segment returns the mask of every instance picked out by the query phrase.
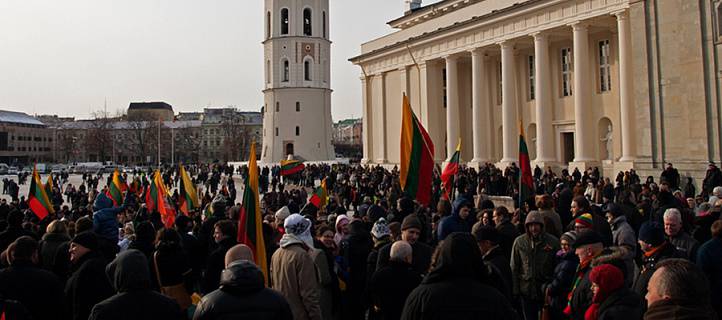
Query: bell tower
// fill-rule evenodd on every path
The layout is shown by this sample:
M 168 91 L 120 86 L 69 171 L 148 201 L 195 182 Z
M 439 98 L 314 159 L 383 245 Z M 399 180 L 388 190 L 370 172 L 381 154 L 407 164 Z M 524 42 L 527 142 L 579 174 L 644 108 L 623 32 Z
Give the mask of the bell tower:
M 332 133 L 330 71 L 329 8 L 329 0 L 265 0 L 265 25 L 264 56 L 265 72 L 263 120 L 263 146 L 260 161 L 270 163 L 286 159 L 290 153 L 297 159 L 312 161 L 320 161 L 336 159 L 331 139 Z

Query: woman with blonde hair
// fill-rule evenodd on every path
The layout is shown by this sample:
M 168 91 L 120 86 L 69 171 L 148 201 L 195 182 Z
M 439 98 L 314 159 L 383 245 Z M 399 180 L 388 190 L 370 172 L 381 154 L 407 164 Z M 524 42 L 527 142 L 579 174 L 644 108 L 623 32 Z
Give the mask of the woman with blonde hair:
M 53 272 L 62 279 L 66 279 L 69 267 L 69 258 L 68 253 L 70 238 L 67 227 L 63 221 L 55 220 L 48 225 L 42 239 L 39 244 L 39 252 L 41 260 L 41 266 L 45 269 Z

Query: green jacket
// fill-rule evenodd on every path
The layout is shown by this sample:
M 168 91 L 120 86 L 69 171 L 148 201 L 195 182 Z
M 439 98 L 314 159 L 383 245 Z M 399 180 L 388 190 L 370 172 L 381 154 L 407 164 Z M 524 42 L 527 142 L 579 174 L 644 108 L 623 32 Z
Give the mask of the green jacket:
M 553 278 L 555 263 L 555 254 L 560 248 L 560 243 L 557 238 L 547 233 L 542 233 L 538 241 L 532 241 L 530 234 L 526 233 L 516 238 L 512 248 L 512 256 L 510 262 L 512 273 L 513 291 L 513 295 L 520 295 L 528 299 L 542 301 L 544 296 L 542 290 L 543 284 L 550 282 Z

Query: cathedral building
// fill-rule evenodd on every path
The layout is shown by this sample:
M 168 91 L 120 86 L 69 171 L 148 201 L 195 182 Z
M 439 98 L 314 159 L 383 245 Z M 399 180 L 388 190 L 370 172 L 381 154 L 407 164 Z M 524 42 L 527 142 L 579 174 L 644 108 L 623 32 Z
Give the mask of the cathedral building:
M 520 127 L 524 129 L 532 163 L 555 168 L 580 168 L 599 167 L 606 176 L 615 176 L 617 171 L 632 168 L 657 175 L 665 162 L 672 162 L 684 175 L 703 176 L 707 161 L 720 161 L 722 132 L 718 48 L 722 18 L 719 1 L 659 0 L 444 0 L 425 5 L 419 0 L 406 0 L 406 13 L 388 23 L 396 31 L 361 44 L 361 54 L 349 60 L 362 70 L 363 114 L 363 162 L 371 164 L 397 164 L 400 158 L 398 137 L 401 130 L 402 94 L 408 95 L 414 111 L 428 131 L 436 147 L 436 162 L 442 162 L 453 154 L 458 141 L 462 140 L 462 161 L 474 166 L 489 162 L 505 166 L 517 161 Z

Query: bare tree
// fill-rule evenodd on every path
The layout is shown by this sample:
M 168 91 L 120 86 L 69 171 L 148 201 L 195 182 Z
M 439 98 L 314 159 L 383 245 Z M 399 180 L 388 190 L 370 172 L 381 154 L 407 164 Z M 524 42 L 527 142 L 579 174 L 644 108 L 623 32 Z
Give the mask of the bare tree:
M 177 129 L 175 133 L 176 140 L 176 144 L 175 148 L 176 152 L 176 159 L 190 161 L 196 163 L 199 161 L 200 153 L 201 153 L 202 139 L 200 132 L 200 127 L 183 126 Z
M 96 154 L 98 158 L 97 161 L 106 161 L 106 160 L 112 151 L 112 143 L 113 141 L 111 131 L 113 127 L 114 118 L 109 117 L 107 111 L 97 111 L 92 113 L 93 118 L 89 123 L 90 123 L 86 137 L 86 147 L 89 154 Z
M 229 109 L 227 113 L 225 111 L 220 125 L 223 135 L 223 161 L 236 161 L 247 158 L 246 151 L 250 143 L 250 130 L 247 124 L 248 120 L 245 116 L 241 114 L 234 109 Z
M 157 146 L 156 146 L 158 130 L 157 131 L 158 122 L 149 115 L 145 115 L 143 116 L 138 116 L 128 120 L 128 129 L 129 133 L 127 142 L 130 151 L 136 156 L 140 158 L 140 162 L 146 162 L 147 156 L 152 155 L 155 150 L 157 153 Z

